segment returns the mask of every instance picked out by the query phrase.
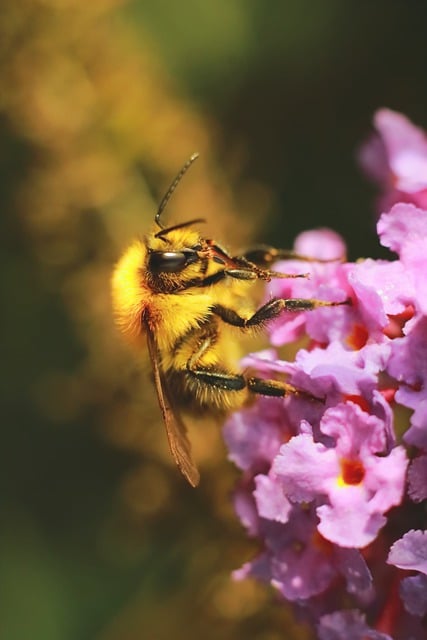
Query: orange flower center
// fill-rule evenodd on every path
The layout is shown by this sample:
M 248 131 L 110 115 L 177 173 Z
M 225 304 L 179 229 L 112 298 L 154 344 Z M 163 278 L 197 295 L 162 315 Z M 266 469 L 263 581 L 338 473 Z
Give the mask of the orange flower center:
M 415 311 L 413 305 L 408 305 L 402 313 L 394 315 L 388 315 L 389 323 L 384 327 L 383 332 L 386 336 L 392 339 L 404 336 L 403 329 L 407 321 L 411 319 L 414 315 Z
M 370 413 L 370 406 L 367 400 L 361 396 L 357 395 L 347 394 L 343 396 L 344 401 L 349 401 L 357 405 L 364 411 L 368 413 Z
M 356 485 L 360 484 L 363 480 L 365 474 L 365 470 L 362 463 L 358 460 L 347 459 L 343 458 L 340 462 L 341 468 L 341 473 L 340 480 L 343 485 Z
M 346 340 L 347 343 L 352 349 L 357 350 L 361 349 L 362 347 L 366 345 L 369 335 L 367 330 L 364 326 L 359 324 L 355 324 L 352 331 L 348 336 Z

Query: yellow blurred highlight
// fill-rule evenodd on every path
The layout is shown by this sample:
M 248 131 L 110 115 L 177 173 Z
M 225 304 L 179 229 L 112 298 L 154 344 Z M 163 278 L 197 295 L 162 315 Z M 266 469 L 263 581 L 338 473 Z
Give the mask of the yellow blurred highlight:
M 153 465 L 148 464 L 131 472 L 124 478 L 120 492 L 125 507 L 136 516 L 142 516 L 152 514 L 164 507 L 170 497 L 170 488 L 165 477 L 158 468 Z
M 228 576 L 224 576 L 213 579 L 211 586 L 211 605 L 216 614 L 221 617 L 232 620 L 251 616 L 265 606 L 271 594 L 261 585 L 252 580 L 248 580 L 243 582 L 235 582 L 230 580 Z

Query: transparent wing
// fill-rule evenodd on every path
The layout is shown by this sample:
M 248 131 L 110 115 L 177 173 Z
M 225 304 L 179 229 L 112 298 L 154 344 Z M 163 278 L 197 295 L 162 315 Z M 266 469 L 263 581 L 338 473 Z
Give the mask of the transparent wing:
M 174 411 L 165 380 L 162 373 L 159 361 L 159 354 L 154 334 L 151 330 L 147 322 L 145 322 L 148 348 L 152 364 L 156 389 L 159 403 L 162 413 L 167 434 L 170 449 L 173 457 L 181 472 L 191 485 L 194 487 L 198 485 L 200 477 L 199 472 L 191 456 L 191 445 L 187 436 L 186 428 L 178 413 Z

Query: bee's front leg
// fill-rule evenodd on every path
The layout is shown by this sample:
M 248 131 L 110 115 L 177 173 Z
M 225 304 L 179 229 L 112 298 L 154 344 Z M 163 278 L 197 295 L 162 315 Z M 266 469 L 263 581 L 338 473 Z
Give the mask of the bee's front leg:
M 312 262 L 325 263 L 341 261 L 345 261 L 345 255 L 332 259 L 324 259 L 303 255 L 293 251 L 292 250 L 280 249 L 266 245 L 258 245 L 246 251 L 240 258 L 248 262 L 264 268 L 269 268 L 274 263 L 280 260 L 298 260 L 308 262 Z

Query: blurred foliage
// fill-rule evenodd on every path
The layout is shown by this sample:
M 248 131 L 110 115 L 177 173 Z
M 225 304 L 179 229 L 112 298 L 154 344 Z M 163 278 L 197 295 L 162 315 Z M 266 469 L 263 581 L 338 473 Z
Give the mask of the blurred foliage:
M 112 265 L 133 236 L 142 234 L 150 224 L 160 196 L 184 160 L 196 149 L 202 156 L 176 192 L 166 214 L 173 219 L 205 215 L 208 232 L 238 248 L 254 237 L 289 245 L 298 230 L 319 225 L 332 225 L 347 237 L 354 254 L 375 252 L 368 188 L 358 174 L 352 154 L 367 131 L 373 110 L 382 104 L 406 111 L 414 120 L 427 125 L 424 42 L 427 9 L 422 5 L 341 3 L 335 0 L 325 4 L 232 0 L 208 4 L 135 1 L 124 6 L 113 0 L 20 0 L 2 7 L 0 18 L 0 190 L 3 213 L 0 224 L 3 371 L 0 381 L 2 409 L 0 568 L 0 638 L 7 640 L 122 640 L 184 638 L 271 640 L 306 636 L 268 592 L 252 584 L 234 584 L 228 575 L 253 553 L 234 517 L 229 499 L 235 476 L 226 458 L 217 424 L 191 424 L 191 434 L 203 481 L 197 492 L 189 489 L 171 463 L 144 357 L 125 348 L 114 328 L 110 312 L 109 281 Z

